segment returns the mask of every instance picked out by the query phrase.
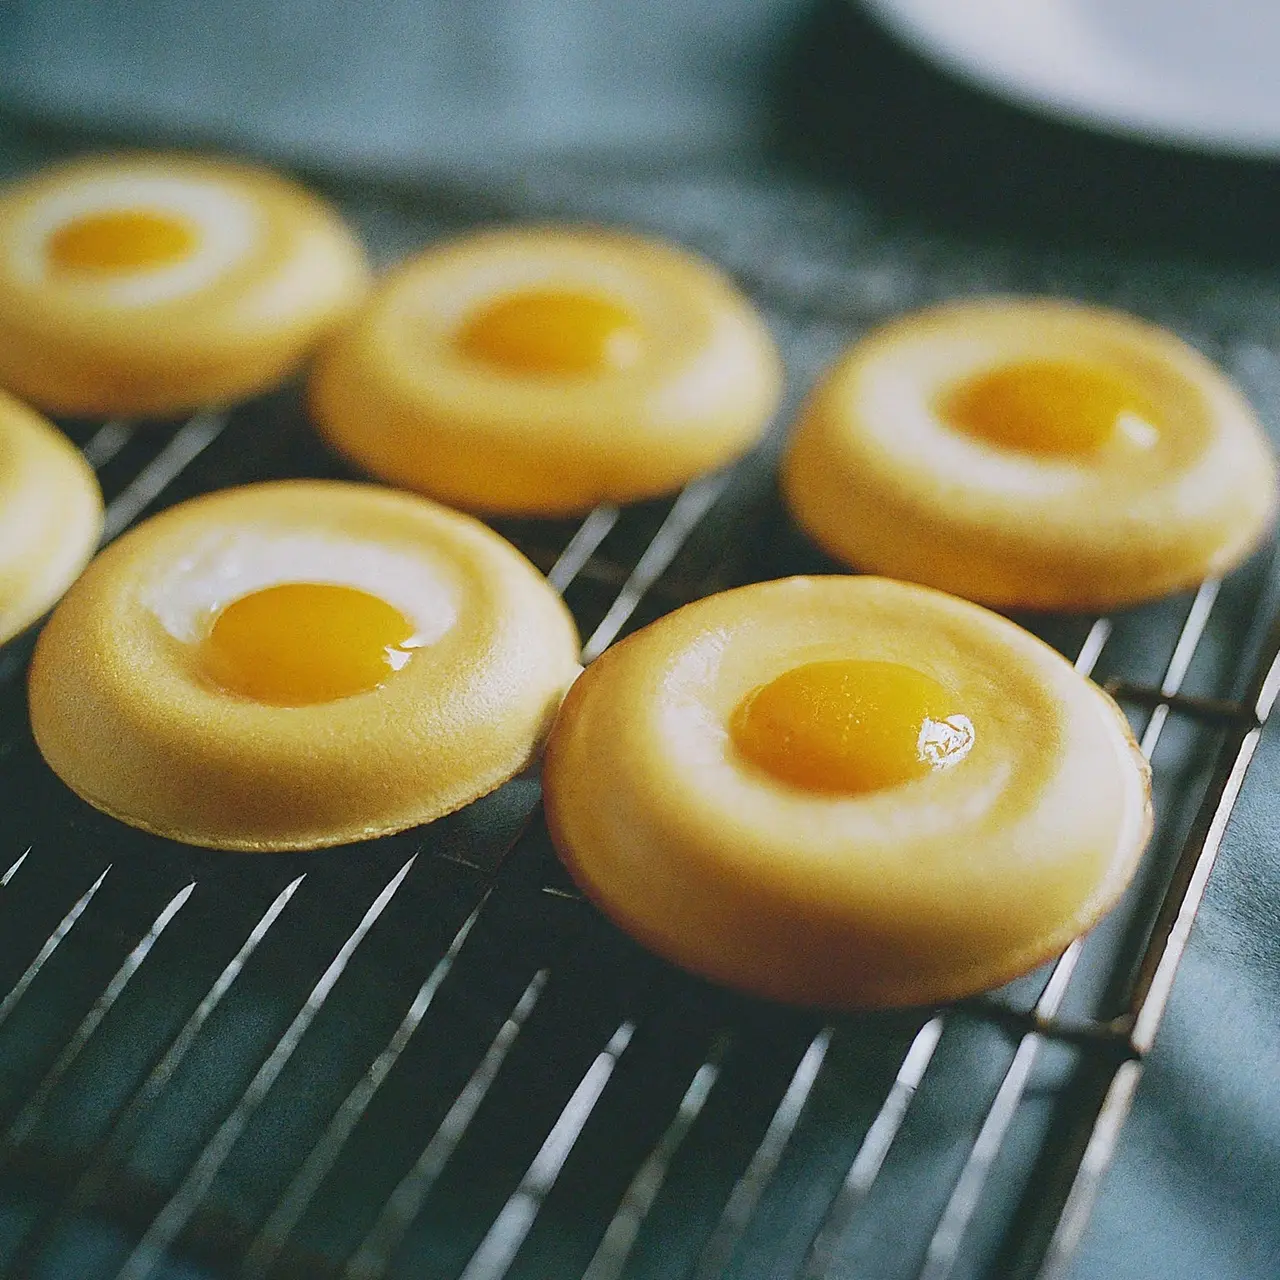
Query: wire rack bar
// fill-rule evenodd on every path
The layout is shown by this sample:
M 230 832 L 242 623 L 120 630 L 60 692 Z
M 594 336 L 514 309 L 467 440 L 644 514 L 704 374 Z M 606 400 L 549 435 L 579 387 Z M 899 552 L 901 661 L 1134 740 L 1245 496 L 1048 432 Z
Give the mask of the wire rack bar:
M 719 1077 L 722 1063 L 730 1042 L 727 1033 L 721 1033 L 713 1044 L 710 1053 L 694 1074 L 672 1119 L 628 1186 L 581 1280 L 617 1280 L 630 1257 L 641 1228 L 665 1181 L 672 1162 L 709 1098 Z
M 0 878 L 0 888 L 6 887 L 21 868 L 24 863 L 31 852 L 33 846 L 29 846 L 8 869 L 4 873 Z
M 547 574 L 547 582 L 561 595 L 587 565 L 605 539 L 615 526 L 620 516 L 619 507 L 611 505 L 601 505 L 593 509 L 576 531 Z
M 36 956 L 0 1004 L 0 1027 L 5 1022 L 41 970 L 65 939 L 87 908 L 102 886 L 112 867 L 108 866 L 72 906 L 42 946 Z M 16 871 L 21 861 L 11 870 Z
M 160 937 L 190 898 L 196 886 L 191 881 L 167 903 L 147 932 L 132 949 L 75 1031 L 66 1045 L 0 1141 L 0 1168 L 4 1165 L 15 1149 L 24 1141 L 39 1119 L 51 1095 L 89 1042 L 114 1004 L 132 980 Z
M 88 464 L 96 470 L 100 470 L 115 458 L 132 439 L 136 430 L 132 423 L 119 419 L 104 422 L 82 448 L 82 454 Z
M 343 1280 L 377 1280 L 385 1274 L 392 1256 L 463 1137 L 538 1002 L 550 975 L 543 968 L 534 975 L 476 1068 L 438 1126 L 421 1155 L 390 1196 L 378 1218 L 343 1270 Z
M 720 472 L 692 482 L 681 491 L 659 529 L 641 555 L 634 569 L 602 620 L 585 643 L 582 656 L 584 664 L 594 660 L 617 636 L 650 590 L 664 574 L 696 528 L 711 509 L 727 485 L 728 472 Z
M 1105 616 L 1094 619 L 1073 663 L 1075 670 L 1084 676 L 1091 676 L 1115 627 L 1111 619 Z
M 178 429 L 158 455 L 145 467 L 136 476 L 106 508 L 102 541 L 107 542 L 117 536 L 157 499 L 199 455 L 215 441 L 225 428 L 229 420 L 227 411 L 205 410 L 193 416 Z
M 746 1169 L 735 1185 L 717 1224 L 704 1248 L 694 1273 L 694 1280 L 714 1280 L 724 1274 L 741 1242 L 764 1193 L 777 1170 L 785 1150 L 799 1122 L 830 1048 L 833 1031 L 828 1025 L 813 1038 L 800 1061 L 763 1137 Z
M 190 1052 L 207 1021 L 221 1003 L 305 879 L 301 875 L 285 886 L 276 896 L 139 1088 L 126 1104 L 66 1198 L 32 1228 L 9 1266 L 9 1275 L 22 1276 L 33 1270 L 35 1261 L 60 1228 L 78 1213 L 92 1205 L 109 1181 L 115 1161 L 120 1160 L 147 1111 L 157 1101 Z
M 1106 691 L 1116 700 L 1152 709 L 1165 704 L 1171 713 L 1186 716 L 1206 724 L 1229 726 L 1243 721 L 1250 726 L 1256 723 L 1252 709 L 1236 701 L 1182 694 L 1166 695 L 1158 688 L 1118 680 L 1106 682 Z
M 420 987 L 393 1036 L 341 1104 L 318 1141 L 312 1147 L 248 1251 L 241 1269 L 242 1280 L 254 1280 L 265 1275 L 338 1159 L 344 1147 L 384 1081 L 416 1033 L 450 972 L 488 899 L 487 893 L 461 926 L 445 952 Z
M 1211 579 L 1203 583 L 1198 589 L 1160 686 L 1160 693 L 1163 700 L 1154 707 L 1141 740 L 1142 753 L 1150 760 L 1170 714 L 1168 698 L 1177 694 L 1193 659 L 1220 591 L 1220 579 Z
M 514 1193 L 500 1211 L 459 1280 L 501 1280 L 508 1272 L 536 1219 L 537 1215 L 635 1031 L 635 1024 L 629 1021 L 619 1026 L 602 1052 L 596 1057 L 553 1126 Z
M 1038 1273 L 1037 1280 L 1065 1280 L 1079 1248 L 1103 1178 L 1112 1161 L 1122 1127 L 1129 1113 L 1142 1072 L 1142 1064 L 1135 1059 L 1121 1064 L 1113 1077 L 1096 1117 L 1086 1149 Z
M 905 1120 L 910 1104 L 921 1084 L 942 1036 L 945 1023 L 941 1015 L 929 1019 L 916 1034 L 882 1106 L 868 1130 L 843 1181 L 810 1245 L 801 1268 L 799 1280 L 822 1280 L 833 1275 L 838 1247 L 876 1179 Z
M 250 1085 L 204 1149 L 175 1194 L 170 1198 L 118 1273 L 117 1280 L 146 1280 L 160 1263 L 167 1249 L 177 1238 L 199 1206 L 251 1118 L 279 1076 L 357 950 L 406 879 L 417 857 L 410 858 L 379 894 L 310 993 L 306 1002 L 253 1078 Z

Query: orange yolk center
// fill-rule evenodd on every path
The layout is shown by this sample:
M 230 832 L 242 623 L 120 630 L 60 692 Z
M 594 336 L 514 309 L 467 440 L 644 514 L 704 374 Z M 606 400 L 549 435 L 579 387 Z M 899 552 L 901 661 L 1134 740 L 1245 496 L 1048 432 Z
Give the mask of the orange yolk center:
M 456 336 L 457 347 L 466 357 L 504 372 L 527 376 L 585 376 L 624 371 L 634 365 L 642 355 L 643 339 L 638 321 L 627 309 L 606 299 L 576 293 L 541 290 L 515 294 L 497 300 L 472 315 Z
M 1044 360 L 1013 363 L 973 376 L 946 391 L 940 405 L 941 416 L 950 424 L 974 436 L 1005 448 L 1042 455 L 1083 454 L 1100 446 L 1127 424 L 1141 441 L 1153 435 L 1157 425 L 1155 409 L 1138 389 L 1116 372 L 1082 363 Z
M 74 219 L 57 228 L 48 241 L 47 251 L 50 261 L 56 268 L 67 271 L 119 272 L 168 266 L 187 258 L 197 246 L 196 231 L 188 222 L 176 216 L 144 210 L 123 209 L 92 213 Z
M 201 650 L 205 674 L 218 687 L 257 701 L 280 706 L 298 706 L 326 702 L 375 689 L 409 661 L 416 644 L 414 626 L 392 605 L 359 589 L 331 584 L 288 583 L 255 591 L 229 604 L 217 616 Z
M 810 663 L 788 671 L 748 694 L 734 711 L 729 728 L 732 740 L 743 757 L 780 780 L 813 793 L 860 794 L 896 786 L 957 763 L 967 754 L 974 740 L 973 726 L 966 717 L 956 714 L 955 699 L 936 680 L 902 664 L 880 661 L 836 660 Z

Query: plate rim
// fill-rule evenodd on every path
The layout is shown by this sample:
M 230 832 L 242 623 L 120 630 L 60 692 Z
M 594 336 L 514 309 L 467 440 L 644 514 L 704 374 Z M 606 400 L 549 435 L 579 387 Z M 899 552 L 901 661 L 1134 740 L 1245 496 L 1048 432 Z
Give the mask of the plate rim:
M 1243 159 L 1280 160 L 1280 122 L 1252 129 L 1195 114 L 1164 111 L 1152 104 L 1142 105 L 1064 93 L 1061 86 L 1029 73 L 1027 67 L 1000 57 L 989 59 L 973 56 L 972 50 L 949 39 L 947 23 L 930 20 L 948 0 L 851 0 L 859 8 L 910 50 L 958 79 L 1010 103 L 1059 120 L 1150 146 L 1166 146 Z M 996 0 L 978 0 L 978 6 L 991 8 Z M 972 11 L 973 0 L 965 0 L 966 8 Z M 1060 6 L 1065 0 L 1050 0 Z

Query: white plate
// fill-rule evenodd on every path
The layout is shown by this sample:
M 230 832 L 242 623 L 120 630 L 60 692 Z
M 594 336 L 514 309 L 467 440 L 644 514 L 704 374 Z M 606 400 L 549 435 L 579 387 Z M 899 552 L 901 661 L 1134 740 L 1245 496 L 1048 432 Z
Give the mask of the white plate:
M 1017 103 L 1113 133 L 1234 155 L 1280 158 L 1280 0 L 861 0 L 862 5 L 916 50 L 952 72 Z

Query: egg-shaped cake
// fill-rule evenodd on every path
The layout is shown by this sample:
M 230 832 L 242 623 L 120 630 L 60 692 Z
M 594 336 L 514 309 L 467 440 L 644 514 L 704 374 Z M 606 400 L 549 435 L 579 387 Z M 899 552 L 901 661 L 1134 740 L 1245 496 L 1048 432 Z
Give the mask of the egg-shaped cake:
M 494 789 L 536 758 L 565 690 L 578 672 L 578 639 L 570 615 L 542 577 L 512 546 L 476 521 L 422 499 L 370 486 L 317 481 L 283 481 L 228 490 L 181 504 L 133 529 L 101 554 L 59 606 L 39 638 L 30 674 L 31 720 L 36 742 L 53 771 L 88 803 L 128 823 L 191 844 L 245 851 L 305 849 L 371 838 L 435 819 Z
M 586 228 L 520 227 L 481 232 L 431 248 L 405 263 L 381 285 L 355 322 L 324 348 L 313 375 L 310 400 L 319 429 L 337 449 L 379 478 L 474 511 L 547 516 L 580 513 L 601 502 L 623 502 L 660 495 L 739 456 L 759 439 L 776 407 L 782 379 L 779 357 L 761 318 L 725 274 L 682 249 L 634 235 Z
M 1079 611 L 1111 609 L 1186 588 L 1235 566 L 1259 543 L 1274 519 L 1278 489 L 1273 454 L 1245 397 L 1209 360 L 1174 335 L 1123 314 L 1061 301 L 997 298 L 953 303 L 895 320 L 852 347 L 807 399 L 782 469 L 784 495 L 799 525 L 833 557 L 859 568 L 924 583 L 994 606 Z
M 0 643 L 4 643 L 44 614 L 58 599 L 87 563 L 101 535 L 103 520 L 102 496 L 94 473 L 73 444 L 46 419 L 0 391 Z
M 602 654 L 571 689 L 549 743 L 544 768 L 547 817 L 555 844 L 576 882 L 603 911 L 658 954 L 708 979 L 766 998 L 834 1009 L 929 1004 L 988 989 L 1035 967 L 1089 928 L 1122 893 L 1150 834 L 1149 770 L 1116 704 L 1054 651 L 1004 617 L 935 590 L 875 577 L 790 578 L 725 592 L 679 609 Z
M 126 154 L 86 158 L 56 165 L 0 187 L 0 384 L 51 412 L 87 416 L 164 416 L 244 398 L 279 383 L 304 359 L 319 337 L 348 315 L 367 289 L 368 271 L 361 248 L 335 212 L 320 199 L 282 176 L 251 165 L 172 154 Z

